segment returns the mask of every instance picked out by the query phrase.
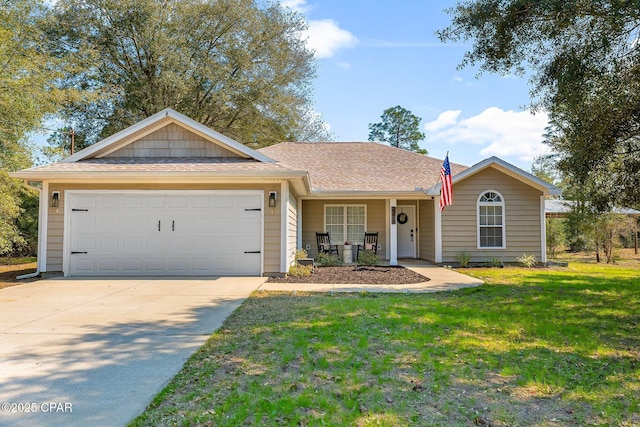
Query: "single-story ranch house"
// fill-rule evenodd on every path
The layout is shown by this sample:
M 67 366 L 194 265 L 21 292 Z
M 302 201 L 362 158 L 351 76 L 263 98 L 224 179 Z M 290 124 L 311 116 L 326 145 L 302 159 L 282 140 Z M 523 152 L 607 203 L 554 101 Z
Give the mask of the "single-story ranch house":
M 455 263 L 457 255 L 466 252 L 474 263 L 497 257 L 511 263 L 524 253 L 535 255 L 538 260 L 546 261 L 544 197 L 560 193 L 557 188 L 494 156 L 469 167 L 451 163 L 454 203 L 441 212 L 439 206 L 441 160 L 376 143 L 319 143 L 285 142 L 255 151 L 173 110 L 168 108 L 57 163 L 14 172 L 10 176 L 41 184 L 38 269 L 42 273 L 70 276 L 99 275 L 263 275 L 287 272 L 298 248 L 307 248 L 311 258 L 317 255 L 316 232 L 329 231 L 332 244 L 361 243 L 365 232 L 378 232 L 377 255 L 395 266 L 401 258 L 419 258 L 437 263 Z

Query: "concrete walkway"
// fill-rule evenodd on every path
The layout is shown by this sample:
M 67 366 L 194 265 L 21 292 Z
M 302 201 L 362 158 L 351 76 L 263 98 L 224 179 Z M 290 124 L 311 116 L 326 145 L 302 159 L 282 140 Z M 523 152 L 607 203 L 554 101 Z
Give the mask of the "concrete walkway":
M 415 284 L 388 284 L 380 285 L 344 284 L 321 284 L 299 283 L 264 283 L 257 289 L 263 291 L 338 292 L 367 292 L 396 293 L 424 293 L 453 290 L 482 285 L 484 281 L 420 260 L 410 259 L 412 260 L 400 260 L 398 264 L 431 279 L 429 281 Z

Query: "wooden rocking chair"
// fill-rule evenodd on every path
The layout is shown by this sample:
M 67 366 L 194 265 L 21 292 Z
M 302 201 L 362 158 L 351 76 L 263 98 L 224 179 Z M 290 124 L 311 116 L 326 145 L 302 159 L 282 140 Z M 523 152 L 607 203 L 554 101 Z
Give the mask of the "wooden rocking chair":
M 329 254 L 334 253 L 339 256 L 338 245 L 332 245 L 330 241 L 330 237 L 328 232 L 322 233 L 316 232 L 317 243 L 318 247 L 318 253 L 324 253 Z
M 364 238 L 362 244 L 358 244 L 358 256 L 360 253 L 360 251 L 369 250 L 376 254 L 377 254 L 377 250 L 378 232 L 365 232 Z

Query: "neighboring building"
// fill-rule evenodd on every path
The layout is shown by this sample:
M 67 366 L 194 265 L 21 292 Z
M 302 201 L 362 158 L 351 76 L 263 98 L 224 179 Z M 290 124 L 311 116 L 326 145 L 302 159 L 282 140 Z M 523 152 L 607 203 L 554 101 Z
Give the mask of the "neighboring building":
M 255 151 L 168 108 L 57 163 L 11 173 L 13 177 L 42 183 L 38 266 L 41 272 L 71 275 L 256 275 L 287 272 L 297 249 L 308 247 L 311 257 L 317 255 L 315 232 L 329 230 L 333 243 L 358 242 L 366 231 L 379 232 L 379 257 L 395 265 L 399 258 L 420 258 L 438 263 L 453 263 L 461 252 L 469 253 L 473 263 L 496 257 L 510 263 L 525 252 L 545 262 L 545 196 L 560 194 L 557 188 L 493 156 L 471 167 L 452 164 L 454 203 L 442 212 L 438 209 L 440 160 L 375 143 L 282 143 Z

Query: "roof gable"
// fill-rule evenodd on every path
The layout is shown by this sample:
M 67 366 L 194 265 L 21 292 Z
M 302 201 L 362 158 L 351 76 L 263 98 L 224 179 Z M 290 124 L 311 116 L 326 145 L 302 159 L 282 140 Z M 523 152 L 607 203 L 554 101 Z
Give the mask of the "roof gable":
M 453 185 L 467 179 L 488 168 L 493 168 L 513 178 L 541 191 L 546 195 L 560 195 L 562 190 L 533 175 L 497 157 L 493 156 L 480 162 L 465 170 L 457 174 L 452 172 L 452 181 Z M 440 194 L 441 182 L 427 190 L 427 194 L 432 195 L 436 195 Z
M 167 108 L 145 119 L 66 158 L 62 162 L 77 162 L 83 160 L 101 158 L 114 155 L 117 151 L 130 149 L 134 151 L 120 151 L 129 157 L 136 157 L 136 148 L 141 156 L 149 155 L 148 151 L 132 144 L 173 125 L 189 133 L 198 137 L 200 141 L 205 141 L 218 147 L 218 154 L 227 154 L 242 158 L 255 160 L 261 162 L 273 162 L 273 159 L 211 129 L 192 119 L 177 112 L 171 108 Z M 183 152 L 175 152 L 176 157 L 185 157 Z M 196 144 L 183 145 L 179 150 L 187 149 L 188 145 L 198 145 Z M 170 155 L 156 154 L 160 157 L 169 157 Z M 209 154 L 213 154 L 211 149 Z

